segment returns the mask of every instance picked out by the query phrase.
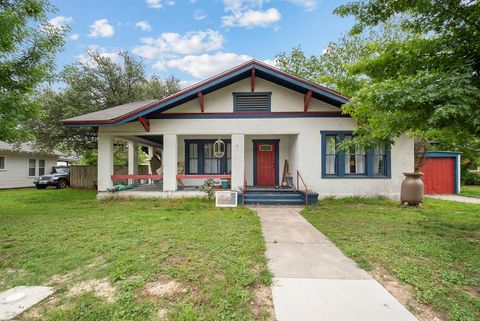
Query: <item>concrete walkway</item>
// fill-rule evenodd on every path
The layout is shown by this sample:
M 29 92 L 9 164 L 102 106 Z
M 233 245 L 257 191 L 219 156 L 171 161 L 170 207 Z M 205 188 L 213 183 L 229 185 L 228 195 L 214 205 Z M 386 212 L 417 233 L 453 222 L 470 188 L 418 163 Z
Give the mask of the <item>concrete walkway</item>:
M 278 321 L 418 321 L 415 317 L 384 288 L 368 274 L 347 257 L 330 241 L 299 214 L 301 208 L 281 206 L 283 207 L 254 207 L 261 220 L 263 232 L 267 246 L 268 267 L 274 275 L 274 283 L 272 290 L 275 312 Z
M 480 199 L 478 198 L 469 197 L 458 195 L 448 194 L 444 194 L 446 195 L 425 195 L 425 197 L 449 201 L 454 201 L 466 203 L 480 204 Z

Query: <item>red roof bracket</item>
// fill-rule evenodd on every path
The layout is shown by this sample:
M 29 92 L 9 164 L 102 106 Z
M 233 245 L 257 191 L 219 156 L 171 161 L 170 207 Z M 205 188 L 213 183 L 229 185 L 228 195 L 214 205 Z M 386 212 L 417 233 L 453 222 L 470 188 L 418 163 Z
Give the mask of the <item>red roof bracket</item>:
M 150 123 L 149 119 L 147 119 L 143 117 L 138 117 L 137 119 L 141 124 L 144 128 L 146 132 L 150 132 Z
M 251 81 L 251 92 L 254 92 L 255 90 L 255 67 L 252 68 Z
M 203 113 L 205 109 L 205 104 L 204 95 L 200 92 L 198 92 L 197 95 L 199 99 L 199 103 L 201 112 Z
M 305 94 L 304 99 L 304 112 L 307 112 L 308 111 L 308 107 L 310 103 L 312 94 L 313 93 L 312 90 L 307 90 L 309 91 Z

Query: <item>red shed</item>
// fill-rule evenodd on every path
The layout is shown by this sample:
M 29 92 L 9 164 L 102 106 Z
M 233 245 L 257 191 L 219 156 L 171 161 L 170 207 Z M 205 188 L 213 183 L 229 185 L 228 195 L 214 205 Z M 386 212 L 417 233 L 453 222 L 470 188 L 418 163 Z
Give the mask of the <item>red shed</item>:
M 420 167 L 420 171 L 424 173 L 423 177 L 425 194 L 450 194 L 459 193 L 460 189 L 460 153 L 454 152 L 428 152 L 424 164 Z

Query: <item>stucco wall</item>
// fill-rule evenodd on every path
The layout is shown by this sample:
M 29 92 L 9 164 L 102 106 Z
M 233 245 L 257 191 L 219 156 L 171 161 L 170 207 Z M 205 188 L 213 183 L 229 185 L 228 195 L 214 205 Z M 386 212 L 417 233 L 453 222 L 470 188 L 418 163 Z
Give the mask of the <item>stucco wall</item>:
M 257 77 L 255 84 L 255 92 L 272 92 L 271 109 L 272 112 L 303 111 L 303 103 L 304 95 L 286 88 L 267 81 Z M 205 95 L 205 112 L 211 113 L 220 112 L 233 112 L 233 92 L 250 92 L 250 79 L 243 80 L 213 92 Z M 166 111 L 166 113 L 196 113 L 200 111 L 198 100 L 194 100 Z M 338 111 L 338 108 L 321 101 L 312 98 L 311 102 L 309 106 L 309 111 Z
M 309 188 L 319 193 L 322 198 L 327 196 L 370 195 L 383 195 L 391 197 L 399 197 L 400 184 L 403 179 L 403 172 L 413 170 L 414 163 L 413 146 L 413 140 L 405 136 L 398 138 L 392 148 L 392 177 L 383 179 L 364 178 L 360 179 L 321 179 L 321 141 L 320 130 L 354 130 L 355 122 L 349 118 L 266 118 L 261 119 L 171 119 L 151 120 L 151 131 L 147 134 L 139 123 L 131 123 L 118 126 L 102 127 L 99 131 L 113 135 L 151 135 L 174 134 L 179 135 L 178 160 L 184 160 L 183 138 L 188 137 L 228 137 L 232 134 L 245 134 L 245 161 L 247 165 L 253 162 L 251 154 L 253 149 L 251 142 L 251 137 L 259 137 L 263 139 L 279 137 L 284 137 L 285 146 L 281 145 L 280 152 L 286 152 L 280 155 L 280 164 L 283 171 L 283 159 L 289 155 L 289 161 L 294 179 L 296 168 L 300 171 Z M 251 182 L 253 178 L 247 170 L 247 179 Z
M 56 166 L 57 162 L 57 158 L 49 156 L 34 154 L 7 152 L 0 152 L 0 156 L 6 156 L 5 163 L 6 167 L 5 170 L 0 170 L 0 189 L 26 187 L 34 187 L 33 178 L 38 175 L 38 160 L 43 159 L 45 160 L 45 172 L 46 174 L 50 173 L 52 166 Z M 29 169 L 28 160 L 31 159 L 36 159 L 36 171 L 35 176 L 28 176 L 29 172 L 28 167 Z

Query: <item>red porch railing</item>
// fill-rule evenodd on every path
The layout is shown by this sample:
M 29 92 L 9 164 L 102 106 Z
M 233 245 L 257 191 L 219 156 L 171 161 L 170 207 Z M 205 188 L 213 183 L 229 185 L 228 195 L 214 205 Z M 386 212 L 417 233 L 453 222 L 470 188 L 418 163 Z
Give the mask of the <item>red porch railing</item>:
M 163 179 L 165 175 L 151 174 L 114 174 L 116 175 L 111 175 L 111 179 L 113 180 L 132 179 Z M 211 174 L 213 175 L 177 175 L 176 178 L 179 179 L 231 179 L 231 175 L 217 175 Z

